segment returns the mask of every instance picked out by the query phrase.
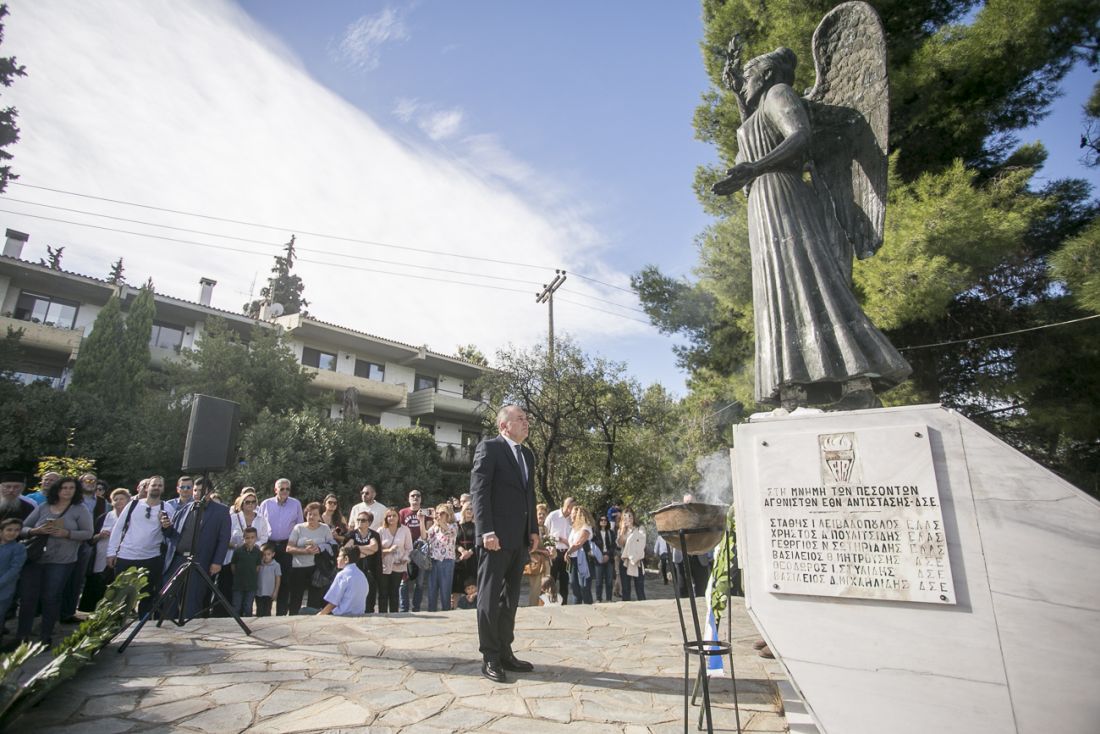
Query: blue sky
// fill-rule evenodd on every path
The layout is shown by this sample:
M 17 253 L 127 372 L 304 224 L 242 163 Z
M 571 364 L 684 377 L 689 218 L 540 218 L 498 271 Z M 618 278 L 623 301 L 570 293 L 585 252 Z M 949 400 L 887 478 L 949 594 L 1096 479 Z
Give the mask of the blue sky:
M 529 345 L 545 338 L 546 308 L 534 303 L 534 291 L 561 266 L 571 273 L 554 309 L 557 328 L 575 336 L 583 348 L 626 363 L 636 377 L 683 393 L 684 375 L 675 368 L 671 339 L 655 333 L 624 288 L 630 274 L 651 262 L 673 275 L 688 275 L 697 258 L 692 239 L 708 223 L 690 189 L 695 166 L 715 160 L 713 150 L 693 139 L 692 113 L 707 84 L 699 52 L 700 10 L 695 2 L 460 3 L 426 0 L 411 3 L 190 0 L 186 3 L 109 1 L 14 0 L 2 49 L 27 65 L 29 75 L 4 92 L 4 101 L 19 107 L 23 138 L 13 151 L 21 183 L 268 225 L 237 225 L 15 185 L 6 194 L 35 204 L 0 202 L 0 222 L 32 235 L 26 255 L 37 260 L 47 244 L 66 245 L 65 267 L 101 276 L 121 254 L 135 283 L 151 275 L 162 292 L 195 300 L 200 276 L 217 278 L 214 305 L 235 311 L 262 282 L 278 245 L 296 233 L 311 312 L 325 320 L 446 352 L 471 341 L 489 353 L 508 344 Z M 1099 176 L 1077 164 L 1080 109 L 1095 77 L 1079 68 L 1050 118 L 1022 140 L 1042 139 L 1052 151 L 1045 176 Z M 203 231 L 183 235 L 191 244 L 166 242 L 156 223 Z M 448 257 L 368 243 L 453 253 Z M 126 225 L 93 214 L 142 220 Z M 97 230 L 87 224 L 125 229 L 133 234 Z

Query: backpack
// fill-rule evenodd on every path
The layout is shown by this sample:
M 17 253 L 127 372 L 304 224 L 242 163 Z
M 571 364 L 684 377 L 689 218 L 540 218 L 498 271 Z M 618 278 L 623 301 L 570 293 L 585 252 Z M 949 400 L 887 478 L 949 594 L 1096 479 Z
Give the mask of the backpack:
M 426 572 L 430 570 L 432 563 L 429 551 L 428 541 L 421 539 L 414 542 L 412 550 L 410 553 L 410 559 L 417 567 Z

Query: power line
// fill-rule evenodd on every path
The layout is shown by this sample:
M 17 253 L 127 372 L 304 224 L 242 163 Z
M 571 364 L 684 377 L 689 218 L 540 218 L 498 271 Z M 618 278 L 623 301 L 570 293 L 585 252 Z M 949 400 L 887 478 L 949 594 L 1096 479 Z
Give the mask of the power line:
M 35 202 L 0 195 L 0 200 L 4 200 L 113 220 L 183 232 L 191 233 L 256 244 L 281 249 L 286 244 L 228 235 L 218 233 L 127 218 L 90 211 Z M 348 258 L 384 264 L 415 268 L 511 282 L 520 282 L 538 286 L 538 281 L 520 281 L 513 277 L 458 271 L 448 268 L 437 267 L 370 257 L 366 256 L 308 247 L 297 247 L 298 251 Z M 54 220 L 79 225 L 79 223 L 62 220 Z
M 0 213 L 4 213 L 116 233 L 202 247 L 212 249 L 249 255 L 258 255 L 267 257 L 268 253 L 216 244 L 139 232 L 39 215 L 0 208 Z M 446 283 L 528 295 L 529 291 L 486 284 L 452 280 L 408 273 L 401 273 L 330 262 L 299 257 L 299 261 L 326 266 L 392 276 Z M 622 314 L 609 311 L 582 303 L 570 302 L 574 305 L 591 310 L 648 325 L 649 323 Z M 478 277 L 496 277 L 477 274 L 457 273 Z M 342 257 L 358 257 L 336 253 Z M 434 270 L 454 271 L 432 268 Z
M 262 223 L 217 216 L 104 197 L 18 182 L 11 182 L 20 186 L 101 201 L 187 216 L 191 216 L 219 222 L 250 226 L 360 244 L 364 244 L 432 255 L 439 255 L 481 261 L 539 270 L 551 270 L 548 266 L 490 258 L 459 253 L 431 250 L 377 241 L 311 231 L 303 228 L 272 225 Z
M 540 270 L 551 270 L 548 266 L 449 252 L 432 250 L 370 240 L 310 231 L 302 228 L 281 226 L 217 216 L 99 196 L 15 181 L 10 181 L 14 185 L 77 197 L 175 214 L 200 218 L 214 221 L 295 233 L 353 243 L 370 245 L 426 254 L 446 256 Z M 635 291 L 574 271 L 570 271 L 574 276 L 608 288 L 635 295 Z M 234 239 L 256 242 L 256 240 L 232 237 Z
M 574 301 L 562 298 L 557 298 L 559 302 L 573 305 L 625 319 L 644 324 L 648 326 L 653 326 L 650 322 L 635 318 L 622 314 L 610 311 Z
M 570 272 L 577 277 L 578 277 L 603 286 L 635 295 L 635 291 L 631 289 L 612 284 L 572 271 Z
M 1088 316 L 1059 322 L 1040 325 L 1011 331 L 934 343 L 899 348 L 898 352 L 958 344 L 1007 336 L 1061 326 L 1100 318 L 1100 313 Z

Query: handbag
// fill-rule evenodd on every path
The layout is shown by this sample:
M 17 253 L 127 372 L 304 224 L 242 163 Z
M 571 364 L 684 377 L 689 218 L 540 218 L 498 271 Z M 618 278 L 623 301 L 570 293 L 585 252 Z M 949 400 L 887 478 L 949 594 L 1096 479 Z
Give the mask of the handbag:
M 26 552 L 26 563 L 34 563 L 39 561 L 43 555 L 48 541 L 49 536 L 43 535 L 35 535 L 24 540 L 23 542 Z
M 432 564 L 427 541 L 422 539 L 416 541 L 410 554 L 410 560 L 420 569 L 426 572 L 430 570 Z
M 315 561 L 314 568 L 310 583 L 315 588 L 322 588 L 327 589 L 332 583 L 336 574 L 335 561 L 330 553 L 326 551 L 316 554 L 314 557 Z

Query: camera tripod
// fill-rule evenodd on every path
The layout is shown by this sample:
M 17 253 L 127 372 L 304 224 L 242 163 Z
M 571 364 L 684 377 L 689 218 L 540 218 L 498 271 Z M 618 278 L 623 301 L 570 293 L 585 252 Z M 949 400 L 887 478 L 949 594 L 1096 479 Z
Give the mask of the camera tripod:
M 163 585 L 155 602 L 148 612 L 139 619 L 134 628 L 120 646 L 118 652 L 122 653 L 151 618 L 157 617 L 156 627 L 160 627 L 167 618 L 180 628 L 210 607 L 204 607 L 191 616 L 187 617 L 188 593 L 191 583 L 202 584 L 213 595 L 214 599 L 236 622 L 246 635 L 251 635 L 251 631 L 219 589 L 206 569 L 196 560 L 193 552 L 184 554 L 184 561 Z M 191 527 L 190 547 L 194 549 L 196 537 L 209 501 L 204 492 L 204 498 L 195 500 L 181 512 L 197 513 Z M 203 478 L 204 491 L 209 485 L 208 476 L 204 471 Z

